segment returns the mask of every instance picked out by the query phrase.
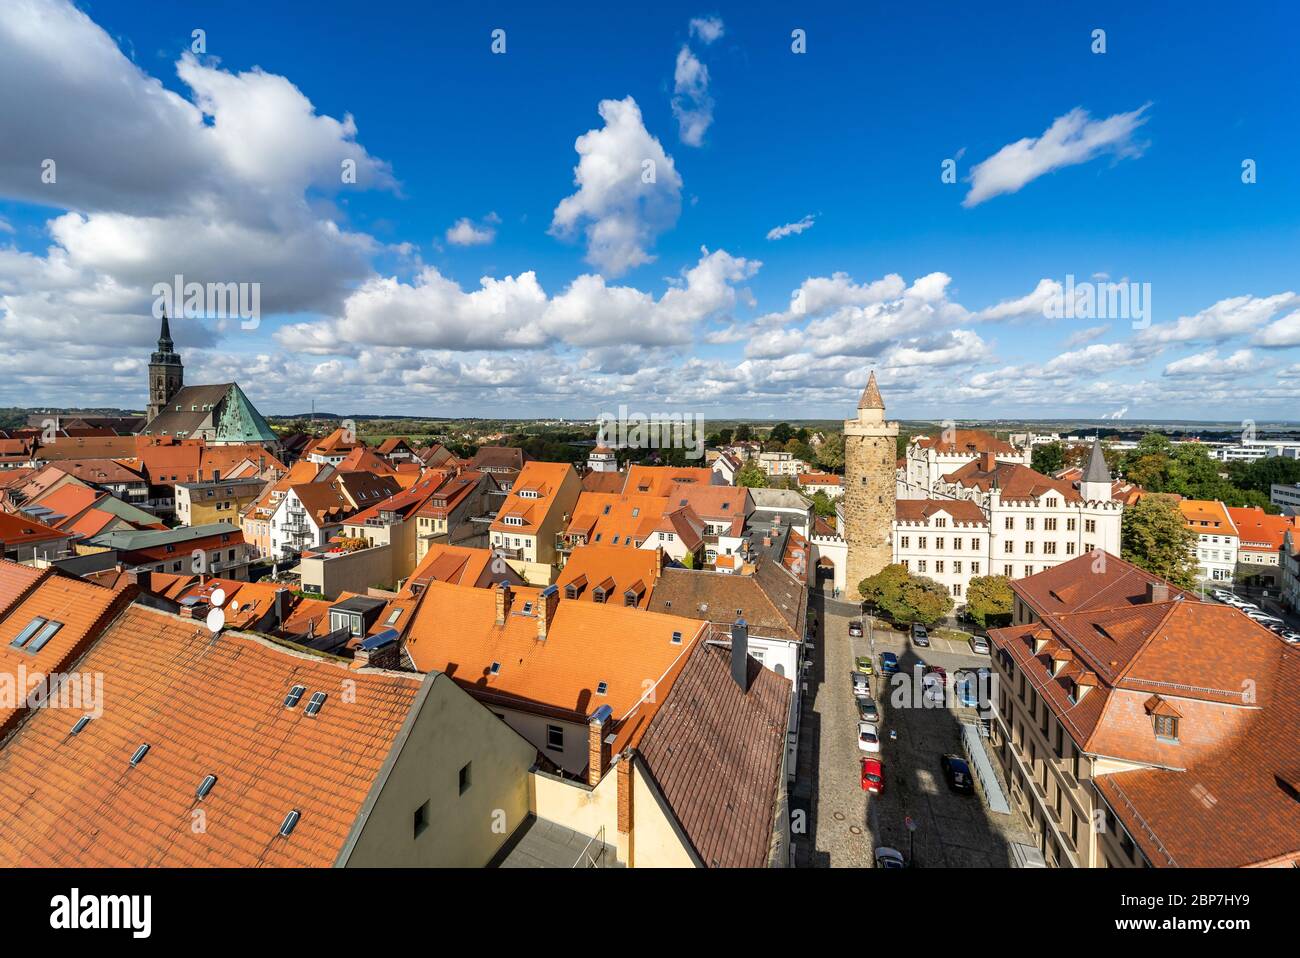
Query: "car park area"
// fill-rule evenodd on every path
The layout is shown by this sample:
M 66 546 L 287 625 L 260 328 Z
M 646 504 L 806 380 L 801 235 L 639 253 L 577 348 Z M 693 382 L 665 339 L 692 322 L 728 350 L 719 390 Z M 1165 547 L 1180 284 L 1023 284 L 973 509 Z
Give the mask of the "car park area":
M 810 741 L 801 742 L 800 774 L 810 776 L 797 789 L 792 806 L 806 808 L 809 827 L 804 835 L 795 834 L 796 861 L 800 866 L 873 867 L 877 849 L 894 849 L 913 867 L 1005 867 L 1013 864 L 1013 844 L 1034 842 L 1016 815 L 992 813 L 973 780 L 962 751 L 962 723 L 979 721 L 977 710 L 968 703 L 979 701 L 980 670 L 989 668 L 989 656 L 973 653 L 970 642 L 929 634 L 930 646 L 916 647 L 910 635 L 882 628 L 847 605 L 826 603 L 819 614 L 815 661 L 806 675 L 804 726 Z M 861 723 L 870 725 L 879 751 L 862 748 Z M 849 635 L 849 621 L 864 621 L 863 636 Z M 856 668 L 864 656 L 874 664 L 871 676 Z M 863 702 L 870 703 L 872 711 L 864 714 Z M 801 787 L 807 801 L 798 800 Z

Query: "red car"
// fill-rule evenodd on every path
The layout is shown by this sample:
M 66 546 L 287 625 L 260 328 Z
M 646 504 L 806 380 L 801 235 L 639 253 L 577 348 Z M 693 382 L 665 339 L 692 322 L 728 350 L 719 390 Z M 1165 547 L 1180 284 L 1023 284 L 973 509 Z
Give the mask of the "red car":
M 871 758 L 862 758 L 861 763 L 861 785 L 864 790 L 877 793 L 882 793 L 884 784 L 883 773 L 883 766 L 880 760 Z

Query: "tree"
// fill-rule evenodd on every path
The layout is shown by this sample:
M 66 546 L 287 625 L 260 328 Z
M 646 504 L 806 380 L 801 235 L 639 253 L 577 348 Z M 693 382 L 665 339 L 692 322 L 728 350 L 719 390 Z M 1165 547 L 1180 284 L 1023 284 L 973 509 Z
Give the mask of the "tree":
M 734 433 L 734 437 L 736 441 L 746 441 L 750 440 L 752 435 L 751 431 L 751 427 L 747 424 L 742 423 L 737 426 Z
M 1197 578 L 1196 533 L 1185 522 L 1175 500 L 1165 495 L 1147 495 L 1123 511 L 1121 531 L 1122 558 L 1179 586 L 1194 587 Z
M 772 428 L 769 435 L 769 440 L 778 443 L 783 444 L 789 441 L 794 435 L 794 431 L 790 424 L 782 422 Z
M 768 485 L 767 477 L 755 463 L 751 461 L 746 463 L 736 472 L 734 483 L 737 487 L 763 488 Z
M 967 588 L 966 605 L 967 614 L 980 626 L 989 627 L 1010 624 L 1014 600 L 1009 578 L 1005 576 L 992 575 L 972 577 Z
M 816 451 L 816 460 L 824 468 L 831 472 L 837 472 L 844 467 L 845 455 L 844 437 L 842 433 L 829 433 Z
M 784 451 L 792 454 L 795 458 L 805 462 L 811 463 L 816 461 L 816 454 L 812 448 L 806 443 L 798 439 L 793 437 L 785 443 Z
M 1038 445 L 1034 447 L 1032 455 L 1031 466 L 1034 470 L 1045 475 L 1052 475 L 1064 468 L 1064 448 L 1061 442 L 1053 442 Z
M 863 597 L 895 623 L 906 624 L 917 622 L 930 625 L 940 620 L 950 612 L 953 604 L 945 587 L 931 579 L 913 575 L 900 564 L 890 564 L 875 575 L 860 581 L 859 590 Z
M 835 515 L 836 507 L 834 500 L 823 490 L 818 489 L 811 497 L 815 513 L 819 516 L 825 518 L 829 518 Z
M 717 438 L 717 444 L 721 446 L 725 446 L 731 443 L 733 435 L 733 430 L 730 428 L 724 428 L 719 431 Z

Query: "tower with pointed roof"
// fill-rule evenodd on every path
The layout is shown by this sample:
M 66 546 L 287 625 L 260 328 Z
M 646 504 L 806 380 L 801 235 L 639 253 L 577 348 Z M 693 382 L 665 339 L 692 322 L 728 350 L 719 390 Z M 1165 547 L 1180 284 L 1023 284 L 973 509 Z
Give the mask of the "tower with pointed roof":
M 156 351 L 152 354 L 148 370 L 149 380 L 149 399 L 147 421 L 152 422 L 162 411 L 183 386 L 183 366 L 180 355 L 175 351 L 173 341 L 170 335 L 169 321 L 164 309 L 161 321 L 161 329 Z
M 1079 484 L 1079 493 L 1086 501 L 1109 501 L 1112 497 L 1112 479 L 1103 452 L 1099 437 L 1092 446 L 1089 459 Z
M 856 418 L 844 421 L 845 444 L 844 523 L 843 536 L 847 543 L 846 587 L 851 595 L 856 595 L 861 580 L 877 573 L 892 561 L 890 534 L 895 515 L 896 471 L 898 423 L 885 420 L 885 407 L 873 370 L 859 402 Z

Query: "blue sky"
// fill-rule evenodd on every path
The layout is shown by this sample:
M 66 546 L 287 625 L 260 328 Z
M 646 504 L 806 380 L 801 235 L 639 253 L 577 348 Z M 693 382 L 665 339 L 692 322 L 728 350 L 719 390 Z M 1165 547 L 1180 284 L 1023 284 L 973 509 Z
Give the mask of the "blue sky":
M 936 4 L 823 6 L 791 12 L 788 4 L 565 5 L 564 13 L 515 2 L 441 11 L 426 3 L 279 5 L 12 0 L 0 16 L 0 123 L 19 134 L 0 144 L 0 330 L 15 346 L 0 367 L 0 404 L 143 404 L 144 363 L 156 330 L 150 286 L 181 271 L 189 281 L 261 283 L 263 314 L 256 330 L 210 315 L 174 323 L 191 382 L 237 378 L 264 411 L 382 412 L 591 416 L 616 406 L 786 418 L 847 416 L 870 368 L 877 368 L 891 413 L 904 417 L 1093 416 L 1249 419 L 1300 418 L 1300 170 L 1291 50 L 1300 15 L 1285 2 L 1221 6 L 1009 3 L 994 12 Z M 1076 281 L 1150 283 L 1150 330 L 1123 316 L 1048 320 L 1042 306 L 1072 275 Z M 589 169 L 575 181 L 576 139 L 590 134 Z M 358 184 L 341 184 L 334 172 L 347 157 L 359 162 Z M 57 183 L 38 181 L 45 158 L 59 162 Z M 639 182 L 643 159 L 656 162 L 656 184 Z M 802 221 L 812 225 L 769 240 L 769 230 Z M 1256 161 L 1257 182 L 1242 183 L 1242 160 Z M 806 53 L 791 52 L 793 29 L 806 31 Z M 941 182 L 943 160 L 955 160 L 956 183 Z M 490 51 L 496 28 L 505 29 L 505 54 Z M 1096 28 L 1105 29 L 1105 54 L 1091 52 Z M 206 50 L 192 52 L 192 30 L 205 30 Z

